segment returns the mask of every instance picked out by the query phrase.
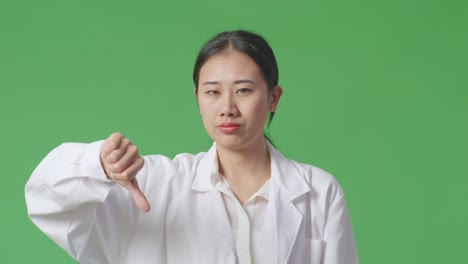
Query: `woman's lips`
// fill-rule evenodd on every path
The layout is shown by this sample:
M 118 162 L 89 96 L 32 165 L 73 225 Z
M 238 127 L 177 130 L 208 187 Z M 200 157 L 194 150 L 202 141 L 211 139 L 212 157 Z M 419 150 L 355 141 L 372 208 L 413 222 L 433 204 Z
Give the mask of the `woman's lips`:
M 231 122 L 225 122 L 218 126 L 218 127 L 221 132 L 229 134 L 233 133 L 239 129 L 240 128 L 240 124 L 235 123 Z

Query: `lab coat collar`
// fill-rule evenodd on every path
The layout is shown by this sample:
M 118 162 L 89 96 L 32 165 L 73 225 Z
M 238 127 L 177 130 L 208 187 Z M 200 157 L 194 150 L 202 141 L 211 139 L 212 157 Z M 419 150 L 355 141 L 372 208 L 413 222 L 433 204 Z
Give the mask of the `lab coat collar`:
M 284 191 L 287 196 L 291 201 L 304 194 L 310 191 L 310 187 L 292 161 L 283 156 L 281 153 L 268 142 L 269 149 L 271 162 L 271 177 L 279 187 L 279 189 Z
M 310 191 L 310 187 L 298 170 L 291 161 L 286 158 L 267 141 L 271 160 L 271 178 L 279 188 L 289 199 L 291 201 L 304 194 Z M 216 148 L 216 143 L 213 143 L 212 147 L 205 154 L 200 161 L 199 165 L 197 167 L 192 185 L 192 189 L 200 192 L 215 191 L 215 189 L 212 183 L 212 178 L 217 176 L 219 172 L 218 168 Z
M 201 159 L 196 169 L 195 175 L 193 180 L 192 187 L 193 190 L 202 192 L 213 191 L 215 190 L 211 180 L 214 175 L 218 174 L 218 165 L 215 161 L 217 160 L 216 145 L 217 144 L 213 143 L 212 147 L 208 150 Z

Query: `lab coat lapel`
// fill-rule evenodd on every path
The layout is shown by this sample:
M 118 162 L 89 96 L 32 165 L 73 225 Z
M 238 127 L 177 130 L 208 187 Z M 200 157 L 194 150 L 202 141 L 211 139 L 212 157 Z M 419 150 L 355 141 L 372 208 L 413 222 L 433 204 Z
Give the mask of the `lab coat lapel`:
M 215 143 L 200 161 L 197 167 L 192 185 L 192 189 L 198 192 L 200 199 L 201 209 L 207 216 L 207 218 L 210 222 L 210 226 L 214 228 L 216 234 L 220 235 L 227 244 L 230 249 L 235 253 L 235 247 L 230 224 L 226 209 L 222 199 L 221 193 L 214 188 L 211 181 L 213 174 L 218 173 L 217 157 Z M 221 244 L 219 248 L 225 248 Z
M 269 146 L 271 161 L 271 178 L 273 182 L 269 197 L 269 202 L 265 214 L 264 226 L 262 232 L 261 239 L 262 257 L 265 261 L 261 263 L 287 263 L 298 234 L 301 224 L 303 216 L 296 206 L 294 200 L 300 196 L 310 191 L 309 186 L 292 162 L 287 159 L 272 146 Z

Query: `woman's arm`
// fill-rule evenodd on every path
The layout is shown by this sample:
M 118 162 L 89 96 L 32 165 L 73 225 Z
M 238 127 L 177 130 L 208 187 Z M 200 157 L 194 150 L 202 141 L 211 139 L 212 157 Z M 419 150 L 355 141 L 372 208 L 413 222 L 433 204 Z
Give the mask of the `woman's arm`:
M 72 256 L 81 262 L 104 263 L 120 263 L 125 256 L 138 217 L 139 211 L 132 198 L 132 194 L 127 189 L 108 179 L 101 163 L 100 153 L 103 142 L 97 142 L 90 144 L 70 143 L 62 144 L 46 156 L 33 173 L 27 184 L 25 189 L 28 212 L 31 219 L 38 227 Z M 142 180 L 139 185 L 145 184 L 147 168 L 143 168 L 139 173 L 137 178 Z M 120 177 L 121 182 L 126 180 Z
M 324 263 L 337 264 L 359 264 L 357 250 L 353 233 L 350 219 L 344 195 L 340 186 L 338 195 L 333 201 L 328 211 L 328 215 L 326 225 L 324 231 L 324 239 L 326 242 L 324 253 Z

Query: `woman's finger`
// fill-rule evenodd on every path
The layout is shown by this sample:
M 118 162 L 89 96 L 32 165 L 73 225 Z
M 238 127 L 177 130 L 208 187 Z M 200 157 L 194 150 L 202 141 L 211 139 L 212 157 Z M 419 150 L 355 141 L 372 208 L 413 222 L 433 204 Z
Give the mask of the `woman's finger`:
M 138 152 L 138 148 L 134 145 L 130 145 L 125 151 L 122 155 L 117 162 L 113 163 L 111 166 L 112 171 L 116 173 L 121 173 L 128 169 L 133 162 L 139 157 Z
M 134 201 L 138 208 L 144 212 L 148 212 L 150 209 L 150 205 L 146 197 L 143 192 L 139 188 L 137 180 L 135 178 L 131 180 L 127 186 L 125 186 L 132 196 Z
M 135 177 L 140 169 L 142 168 L 144 164 L 144 160 L 142 157 L 138 156 L 123 172 L 118 173 L 114 172 L 112 178 L 119 181 L 129 181 Z
M 122 141 L 123 135 L 117 132 L 112 134 L 103 142 L 100 152 L 102 158 L 106 158 L 110 153 L 117 149 L 119 149 Z

